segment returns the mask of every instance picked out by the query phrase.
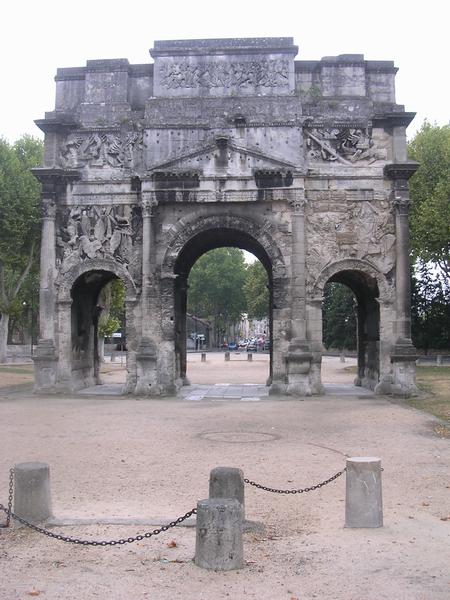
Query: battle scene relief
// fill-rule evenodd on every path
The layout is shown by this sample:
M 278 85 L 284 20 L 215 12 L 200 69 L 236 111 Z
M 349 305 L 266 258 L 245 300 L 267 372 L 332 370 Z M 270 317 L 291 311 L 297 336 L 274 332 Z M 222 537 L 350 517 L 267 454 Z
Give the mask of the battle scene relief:
M 129 273 L 132 280 L 139 276 L 141 263 L 139 251 L 142 234 L 141 229 L 142 220 L 140 207 L 134 206 L 101 206 L 91 205 L 65 208 L 59 216 L 60 223 L 57 239 L 57 261 L 61 273 L 65 273 L 71 268 L 88 259 L 107 259 L 115 261 L 122 265 Z
M 383 274 L 390 274 L 395 264 L 395 235 L 394 220 L 390 204 L 380 193 L 372 201 L 356 199 L 357 193 L 351 190 L 334 190 L 336 191 L 310 192 L 307 213 L 307 262 L 308 280 L 311 285 L 325 267 L 335 261 L 346 259 L 357 259 L 367 261 Z
M 84 166 L 95 167 L 109 167 L 126 169 L 138 166 L 142 159 L 142 152 L 144 144 L 142 131 L 136 131 L 124 133 L 118 132 L 92 131 L 94 132 L 78 132 L 69 134 L 60 145 L 59 162 L 63 168 L 79 168 Z

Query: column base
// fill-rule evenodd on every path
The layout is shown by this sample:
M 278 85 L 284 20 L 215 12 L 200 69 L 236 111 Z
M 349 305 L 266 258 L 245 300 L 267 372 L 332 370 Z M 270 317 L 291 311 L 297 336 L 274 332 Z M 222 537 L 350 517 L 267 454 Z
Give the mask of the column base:
M 136 354 L 136 385 L 134 390 L 134 394 L 144 396 L 157 396 L 161 395 L 161 390 L 157 383 L 157 359 L 155 343 L 150 338 L 142 338 Z
M 38 344 L 32 357 L 34 364 L 34 392 L 56 392 L 56 387 L 58 358 L 53 340 L 49 339 L 47 340 L 39 340 Z
M 313 356 L 307 341 L 298 339 L 293 339 L 290 344 L 285 358 L 286 362 L 287 377 L 286 394 L 294 396 L 309 396 L 313 393 L 311 385 L 311 367 Z
M 416 385 L 416 361 L 417 357 L 416 350 L 410 339 L 403 338 L 399 338 L 396 342 L 391 356 L 392 370 L 393 371 L 392 378 L 391 392 L 394 396 L 407 397 L 418 395 L 419 391 Z

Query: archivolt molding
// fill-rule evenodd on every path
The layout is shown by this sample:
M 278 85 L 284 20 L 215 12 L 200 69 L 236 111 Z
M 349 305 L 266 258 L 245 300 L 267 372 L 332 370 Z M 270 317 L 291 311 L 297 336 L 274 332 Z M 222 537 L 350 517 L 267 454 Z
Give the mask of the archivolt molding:
M 277 232 L 276 227 L 267 221 L 260 223 L 248 218 L 240 216 L 216 215 L 215 216 L 193 217 L 189 219 L 182 219 L 168 231 L 169 241 L 162 262 L 162 276 L 170 276 L 173 272 L 175 263 L 181 251 L 194 237 L 203 232 L 216 229 L 224 229 L 241 232 L 250 237 L 265 251 L 272 265 L 272 274 L 274 279 L 283 279 L 286 275 L 286 270 L 283 255 L 275 239 Z
M 377 281 L 380 302 L 390 303 L 393 299 L 393 290 L 386 278 L 377 268 L 365 260 L 355 259 L 345 259 L 333 262 L 324 267 L 315 281 L 312 287 L 312 298 L 322 297 L 325 285 L 330 278 L 340 272 L 345 271 L 358 271 L 370 276 Z
M 135 285 L 126 268 L 119 263 L 111 260 L 97 258 L 95 259 L 89 259 L 79 263 L 71 268 L 65 273 L 58 276 L 55 282 L 56 287 L 58 291 L 57 298 L 58 302 L 65 302 L 71 300 L 71 291 L 74 284 L 79 277 L 85 273 L 93 271 L 104 271 L 112 273 L 118 277 L 124 284 L 126 289 L 126 301 L 132 302 L 135 301 L 137 291 Z

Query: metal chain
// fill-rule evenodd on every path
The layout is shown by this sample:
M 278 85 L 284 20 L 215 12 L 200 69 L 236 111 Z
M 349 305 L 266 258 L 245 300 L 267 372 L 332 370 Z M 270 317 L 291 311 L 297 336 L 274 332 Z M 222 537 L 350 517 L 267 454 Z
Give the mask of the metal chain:
M 147 533 L 135 536 L 117 540 L 102 541 L 94 540 L 84 540 L 72 537 L 54 533 L 44 528 L 31 523 L 15 514 L 9 509 L 0 504 L 0 509 L 22 524 L 38 532 L 51 538 L 70 543 L 86 546 L 109 546 L 122 545 L 150 538 L 168 530 L 169 529 L 181 523 L 191 516 L 197 514 L 197 509 L 195 508 L 191 510 L 181 517 L 180 517 L 166 525 Z
M 14 482 L 14 468 L 11 468 L 9 472 L 9 488 L 8 503 L 8 507 L 5 511 L 7 516 L 6 515 L 6 520 L 4 524 L 0 525 L 0 527 L 4 528 L 8 528 L 10 525 L 11 516 L 12 512 L 13 494 Z
M 313 486 L 300 489 L 279 489 L 267 487 L 250 480 L 244 478 L 244 482 L 259 489 L 270 492 L 282 494 L 298 494 L 310 492 L 320 488 L 330 483 L 335 480 L 339 477 L 346 471 L 346 466 L 343 470 L 339 471 L 328 479 L 320 483 Z

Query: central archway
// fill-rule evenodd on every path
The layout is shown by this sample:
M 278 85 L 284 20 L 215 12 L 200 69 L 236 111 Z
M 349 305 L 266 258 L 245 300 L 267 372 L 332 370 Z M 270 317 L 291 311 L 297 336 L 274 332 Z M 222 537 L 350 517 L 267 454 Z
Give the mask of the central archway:
M 186 326 L 186 317 L 189 273 L 198 259 L 206 253 L 217 248 L 232 247 L 250 252 L 259 259 L 267 272 L 269 293 L 269 336 L 272 340 L 272 288 L 272 267 L 270 259 L 262 247 L 250 235 L 235 229 L 226 229 L 216 228 L 198 234 L 191 238 L 180 253 L 174 267 L 174 272 L 177 276 L 175 282 L 175 344 L 176 360 L 178 375 L 184 383 L 188 382 L 186 375 L 187 365 Z M 272 370 L 270 365 L 269 370 L 268 385 L 272 379 Z
M 283 255 L 274 241 L 273 232 L 268 224 L 261 219 L 261 222 L 244 217 L 232 216 L 228 214 L 198 218 L 189 222 L 182 220 L 171 231 L 171 238 L 162 265 L 163 273 L 174 276 L 175 353 L 176 371 L 176 378 L 186 384 L 186 321 L 187 281 L 191 268 L 200 256 L 211 250 L 221 247 L 235 247 L 252 253 L 262 264 L 267 271 L 269 286 L 269 335 L 272 340 L 277 340 L 277 311 L 287 305 L 286 288 L 286 276 Z M 279 379 L 284 380 L 284 367 L 281 344 L 277 346 L 272 345 L 270 352 L 270 369 L 267 384 Z

